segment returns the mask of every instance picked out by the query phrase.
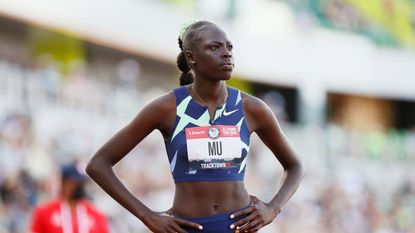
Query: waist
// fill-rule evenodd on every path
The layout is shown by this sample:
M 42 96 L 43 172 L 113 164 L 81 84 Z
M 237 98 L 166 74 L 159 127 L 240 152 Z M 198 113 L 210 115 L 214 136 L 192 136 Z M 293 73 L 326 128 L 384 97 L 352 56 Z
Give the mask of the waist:
M 243 182 L 235 181 L 220 181 L 216 182 L 184 182 L 176 183 L 176 188 L 172 212 L 180 216 L 189 217 L 197 217 L 208 216 L 227 212 L 242 208 L 248 203 L 250 202 L 250 199 Z
M 203 232 L 210 233 L 218 233 L 216 232 L 225 233 L 234 233 L 235 231 L 234 229 L 230 229 L 230 225 L 233 224 L 246 216 L 247 215 L 242 215 L 233 219 L 230 219 L 230 215 L 238 211 L 248 208 L 252 204 L 250 203 L 243 207 L 243 208 L 219 214 L 203 217 L 187 218 L 182 216 L 174 215 L 175 217 L 197 223 L 203 226 L 203 231 L 197 230 L 196 229 L 184 226 L 183 227 L 184 230 L 189 233 L 199 233 Z

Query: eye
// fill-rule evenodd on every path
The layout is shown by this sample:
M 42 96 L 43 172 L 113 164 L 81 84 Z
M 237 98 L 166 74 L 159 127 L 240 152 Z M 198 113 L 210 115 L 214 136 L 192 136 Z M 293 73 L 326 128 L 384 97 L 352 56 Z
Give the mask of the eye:
M 233 45 L 228 45 L 227 48 L 230 52 L 231 51 L 233 50 Z
M 219 49 L 219 46 L 215 45 L 213 45 L 210 47 L 212 51 L 215 51 Z

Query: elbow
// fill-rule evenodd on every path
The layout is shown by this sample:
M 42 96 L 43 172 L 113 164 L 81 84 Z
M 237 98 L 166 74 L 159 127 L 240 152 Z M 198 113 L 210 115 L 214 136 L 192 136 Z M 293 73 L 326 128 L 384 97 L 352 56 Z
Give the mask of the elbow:
M 97 174 L 101 169 L 99 168 L 103 166 L 99 165 L 102 163 L 99 158 L 98 158 L 95 156 L 90 159 L 90 160 L 87 164 L 85 171 L 89 177 L 90 176 L 93 180 L 97 175 Z
M 301 160 L 297 160 L 297 161 L 293 163 L 289 166 L 286 167 L 285 171 L 291 173 L 296 174 L 296 176 L 300 178 L 302 180 L 304 178 L 306 171 L 305 167 L 302 161 Z
M 92 177 L 94 173 L 94 172 L 96 169 L 95 170 L 95 165 L 93 159 L 93 157 L 87 164 L 86 169 L 85 167 L 85 171 L 88 175 L 88 176 Z

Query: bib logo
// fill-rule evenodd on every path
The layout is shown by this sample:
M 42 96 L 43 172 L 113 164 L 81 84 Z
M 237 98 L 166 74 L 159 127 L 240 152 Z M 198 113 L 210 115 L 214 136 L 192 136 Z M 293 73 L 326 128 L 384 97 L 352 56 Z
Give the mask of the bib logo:
M 217 139 L 219 137 L 220 133 L 218 128 L 214 126 L 213 126 L 209 128 L 208 133 L 209 138 L 213 139 Z

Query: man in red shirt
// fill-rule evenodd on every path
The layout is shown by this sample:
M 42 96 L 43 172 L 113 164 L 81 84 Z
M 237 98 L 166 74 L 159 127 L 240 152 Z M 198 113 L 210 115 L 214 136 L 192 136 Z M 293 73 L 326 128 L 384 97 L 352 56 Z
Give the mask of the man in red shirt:
M 106 217 L 95 208 L 90 202 L 85 199 L 85 192 L 84 190 L 85 182 L 87 178 L 75 164 L 63 166 L 61 173 L 61 178 L 62 182 L 61 186 L 60 195 L 58 199 L 39 206 L 35 209 L 32 216 L 31 229 L 31 233 L 109 233 L 108 223 Z

